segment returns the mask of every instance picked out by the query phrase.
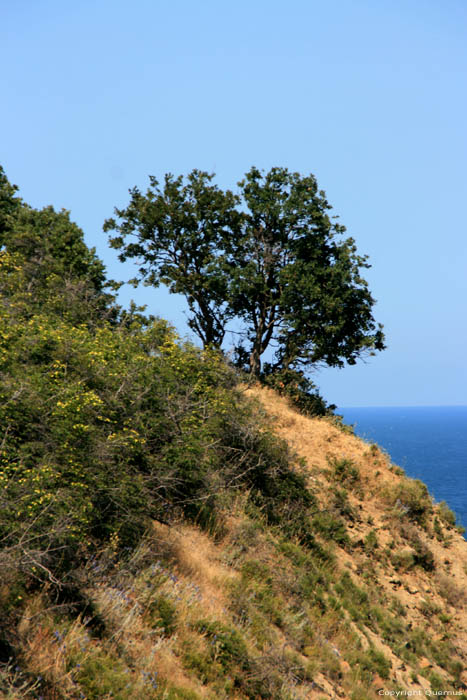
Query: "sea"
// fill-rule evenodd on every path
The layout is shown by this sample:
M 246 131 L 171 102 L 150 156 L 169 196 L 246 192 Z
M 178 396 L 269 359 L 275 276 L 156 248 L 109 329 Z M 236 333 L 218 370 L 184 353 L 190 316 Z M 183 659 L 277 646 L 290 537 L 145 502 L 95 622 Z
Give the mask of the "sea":
M 403 468 L 409 477 L 420 479 L 426 484 L 430 493 L 437 502 L 445 501 L 456 515 L 458 523 L 467 529 L 467 406 L 434 406 L 432 407 L 355 407 L 337 408 L 336 413 L 342 415 L 345 423 L 353 425 L 357 435 L 368 441 L 377 443 L 388 453 L 393 463 Z

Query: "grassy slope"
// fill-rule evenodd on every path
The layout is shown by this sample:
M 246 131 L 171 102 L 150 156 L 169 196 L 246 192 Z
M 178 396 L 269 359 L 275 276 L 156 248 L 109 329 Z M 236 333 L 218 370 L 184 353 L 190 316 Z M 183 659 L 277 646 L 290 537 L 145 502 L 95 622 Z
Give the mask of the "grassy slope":
M 63 614 L 59 607 L 44 609 L 44 596 L 36 591 L 27 602 L 19 629 L 22 665 L 28 670 L 21 687 L 13 688 L 15 669 L 10 669 L 10 691 L 4 685 L 4 698 L 158 698 L 194 700 L 198 698 L 366 698 L 379 697 L 378 689 L 453 690 L 466 683 L 467 621 L 464 594 L 467 575 L 467 544 L 439 507 L 434 508 L 420 483 L 408 481 L 376 446 L 370 446 L 326 419 L 310 419 L 299 414 L 271 390 L 257 388 L 244 390 L 262 403 L 276 431 L 285 438 L 302 459 L 300 465 L 321 508 L 313 523 L 323 550 L 309 551 L 266 523 L 240 490 L 235 499 L 227 499 L 222 527 L 213 536 L 182 520 L 170 528 L 158 522 L 138 550 L 124 560 L 113 555 L 112 547 L 80 571 L 82 589 L 93 602 L 93 614 Z

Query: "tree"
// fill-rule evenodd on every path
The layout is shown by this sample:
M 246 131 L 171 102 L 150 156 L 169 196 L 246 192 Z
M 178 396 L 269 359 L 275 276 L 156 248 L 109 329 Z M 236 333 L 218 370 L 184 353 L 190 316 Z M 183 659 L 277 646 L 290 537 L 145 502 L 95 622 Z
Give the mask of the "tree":
M 239 234 L 241 215 L 236 209 L 239 199 L 229 191 L 223 192 L 211 182 L 213 175 L 195 169 L 188 175 L 186 185 L 182 178 L 167 173 L 162 190 L 156 178 L 150 176 L 150 186 L 144 196 L 137 188 L 130 190 L 131 200 L 127 208 L 114 210 L 120 220 L 118 224 L 113 218 L 104 223 L 104 231 L 118 230 L 118 235 L 109 237 L 111 246 L 122 251 L 119 256 L 120 261 L 135 257 L 139 265 L 138 276 L 132 281 L 135 285 L 140 281 L 156 287 L 162 283 L 166 285 L 171 293 L 180 293 L 185 296 L 191 313 L 188 322 L 190 327 L 200 338 L 205 346 L 221 346 L 227 322 L 234 314 L 228 303 L 228 278 L 223 253 L 227 244 Z
M 110 239 L 112 246 L 121 250 L 120 259 L 136 258 L 140 261 L 139 278 L 150 284 L 166 283 L 170 291 L 185 294 L 192 316 L 188 323 L 206 345 L 221 346 L 228 322 L 235 317 L 243 321 L 246 347 L 238 343 L 237 356 L 247 364 L 253 376 L 260 376 L 262 355 L 272 345 L 276 351 L 270 370 L 288 370 L 321 363 L 340 367 L 346 361 L 352 365 L 362 354 L 385 348 L 382 327 L 374 321 L 372 311 L 374 300 L 359 270 L 369 267 L 366 256 L 358 256 L 353 238 L 340 238 L 346 230 L 327 214 L 331 208 L 313 175 L 303 177 L 284 168 L 272 168 L 267 174 L 252 167 L 239 184 L 239 195 L 211 185 L 212 175 L 195 170 L 188 176 L 186 186 L 181 177 L 166 176 L 164 189 L 160 190 L 156 179 L 152 177 L 146 195 L 133 188 L 129 207 L 115 211 L 120 220 L 110 219 L 104 225 L 105 230 L 119 233 Z
M 26 204 L 16 195 L 17 187 L 10 184 L 0 165 L 0 253 L 9 256 L 10 263 L 15 259 L 14 273 L 2 278 L 1 294 L 4 299 L 7 295 L 6 280 L 11 287 L 11 275 L 21 275 L 22 283 L 20 287 L 24 306 L 32 313 L 39 307 L 54 311 L 74 322 L 92 323 L 104 318 L 115 318 L 118 312 L 113 295 L 105 291 L 113 286 L 106 281 L 104 264 L 96 257 L 95 250 L 86 246 L 82 230 L 71 220 L 67 210 L 56 211 L 51 205 L 38 210 Z M 18 304 L 18 289 L 15 289 L 16 300 Z
M 276 356 L 272 368 L 282 370 L 321 363 L 331 366 L 342 366 L 345 360 L 352 365 L 363 352 L 384 349 L 383 328 L 375 323 L 372 313 L 374 302 L 359 269 L 369 267 L 366 257 L 357 255 L 353 238 L 338 240 L 346 229 L 330 218 L 328 212 L 331 208 L 313 175 L 303 177 L 284 168 L 273 168 L 265 175 L 253 167 L 239 184 L 246 212 L 241 237 L 235 242 L 231 257 L 232 281 L 229 298 L 236 314 L 244 320 L 249 344 L 249 367 L 254 376 L 261 372 L 261 357 L 272 342 L 276 347 Z

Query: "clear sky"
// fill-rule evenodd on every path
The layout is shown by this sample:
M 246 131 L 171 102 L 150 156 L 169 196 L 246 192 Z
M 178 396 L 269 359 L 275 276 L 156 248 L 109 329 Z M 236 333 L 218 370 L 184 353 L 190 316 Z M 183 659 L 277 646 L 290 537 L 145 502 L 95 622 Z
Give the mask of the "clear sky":
M 28 204 L 68 209 L 115 279 L 131 278 L 134 269 L 119 264 L 100 229 L 115 206 L 126 206 L 130 186 L 146 187 L 148 175 L 183 174 L 195 168 L 217 172 L 219 185 L 232 187 L 252 165 L 267 169 L 275 165 L 316 176 L 340 220 L 356 240 L 359 252 L 368 254 L 373 268 L 365 273 L 376 300 L 375 317 L 385 325 L 388 349 L 366 363 L 340 370 L 323 370 L 315 378 L 326 398 L 340 406 L 467 404 L 466 344 L 467 244 L 465 225 L 467 139 L 467 5 L 464 0 L 237 0 L 229 3 L 211 0 L 81 0 L 75 3 L 52 0 L 21 0 L 1 3 L 0 38 L 1 77 L 0 162 Z M 132 297 L 186 332 L 183 301 L 160 291 L 130 288 L 122 292 L 123 304 Z

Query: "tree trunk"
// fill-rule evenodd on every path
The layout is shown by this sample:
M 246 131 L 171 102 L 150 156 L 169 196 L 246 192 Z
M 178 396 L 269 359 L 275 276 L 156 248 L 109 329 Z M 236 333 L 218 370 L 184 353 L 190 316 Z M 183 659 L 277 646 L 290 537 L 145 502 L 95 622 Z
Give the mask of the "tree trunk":
M 249 361 L 250 369 L 251 374 L 256 378 L 259 378 L 261 370 L 261 366 L 260 353 L 258 347 L 254 346 L 250 355 Z

